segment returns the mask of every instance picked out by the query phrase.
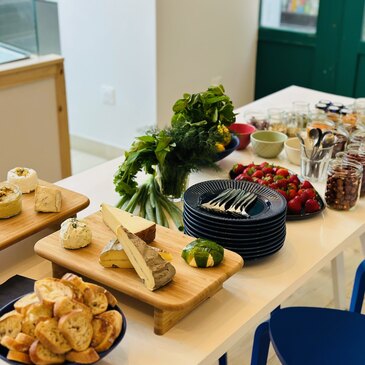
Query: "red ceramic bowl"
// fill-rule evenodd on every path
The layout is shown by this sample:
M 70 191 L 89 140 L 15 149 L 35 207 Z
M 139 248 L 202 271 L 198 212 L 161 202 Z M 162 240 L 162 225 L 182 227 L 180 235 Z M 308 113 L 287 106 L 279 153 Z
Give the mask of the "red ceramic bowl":
M 250 135 L 257 129 L 253 126 L 248 124 L 242 123 L 233 123 L 229 128 L 229 130 L 233 132 L 239 139 L 239 145 L 237 149 L 241 150 L 246 148 L 250 142 Z

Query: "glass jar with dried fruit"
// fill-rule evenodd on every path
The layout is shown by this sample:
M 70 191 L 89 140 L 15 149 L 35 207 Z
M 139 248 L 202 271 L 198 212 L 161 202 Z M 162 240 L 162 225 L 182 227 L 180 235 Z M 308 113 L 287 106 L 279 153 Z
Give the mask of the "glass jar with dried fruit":
M 361 164 L 355 161 L 351 161 L 347 159 L 336 158 L 330 162 L 328 169 L 325 196 L 327 206 L 333 209 L 340 210 L 349 210 L 355 206 L 358 200 L 361 184 L 363 169 Z

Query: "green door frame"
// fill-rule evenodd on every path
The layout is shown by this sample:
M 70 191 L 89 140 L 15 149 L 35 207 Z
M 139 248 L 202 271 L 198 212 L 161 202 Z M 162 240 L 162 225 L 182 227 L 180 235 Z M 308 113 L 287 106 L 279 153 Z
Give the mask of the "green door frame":
M 261 97 L 274 90 L 265 91 L 265 78 L 260 76 L 261 71 L 267 78 L 270 68 L 277 73 L 280 68 L 272 59 L 273 64 L 269 64 L 267 60 L 260 59 L 260 54 L 265 54 L 265 47 L 275 49 L 293 52 L 293 48 L 306 50 L 307 53 L 312 55 L 308 62 L 312 62 L 309 79 L 302 80 L 302 85 L 315 89 L 350 96 L 355 96 L 356 80 L 359 70 L 359 59 L 362 54 L 365 62 L 365 43 L 361 38 L 365 0 L 320 0 L 317 27 L 317 32 L 313 34 L 293 31 L 259 27 L 259 37 L 255 97 Z M 296 70 L 284 69 L 280 71 L 293 74 Z M 290 75 L 287 84 L 294 84 L 290 80 Z M 295 67 L 294 63 L 288 67 Z M 285 78 L 285 74 L 280 76 Z

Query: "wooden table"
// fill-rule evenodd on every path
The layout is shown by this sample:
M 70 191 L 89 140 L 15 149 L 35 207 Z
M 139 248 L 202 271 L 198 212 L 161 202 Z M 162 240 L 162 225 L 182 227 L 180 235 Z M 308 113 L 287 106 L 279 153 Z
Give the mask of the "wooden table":
M 315 273 L 338 256 L 352 240 L 365 232 L 365 202 L 362 198 L 355 210 L 348 212 L 340 212 L 327 209 L 320 215 L 309 220 L 288 222 L 287 227 L 287 237 L 284 247 L 276 254 L 264 260 L 250 263 L 226 282 L 221 290 L 191 313 L 163 336 L 154 335 L 151 330 L 153 323 L 152 312 L 150 308 L 126 296 L 118 295 L 122 308 L 126 315 L 128 323 L 126 336 L 119 346 L 101 363 L 120 365 L 168 364 L 181 365 L 205 364 L 210 365 L 226 352 L 250 329 L 256 326 L 275 308 L 292 294 Z M 112 177 L 122 160 L 116 159 L 72 177 L 60 181 L 59 185 L 87 195 L 91 201 L 90 206 L 82 212 L 83 217 L 97 210 L 102 201 L 115 205 L 119 197 L 114 191 Z M 352 99 L 339 97 L 298 87 L 290 87 L 238 110 L 238 120 L 242 120 L 242 112 L 252 108 L 290 105 L 294 100 L 305 100 L 313 104 L 323 98 L 348 103 Z M 220 162 L 221 172 L 207 170 L 191 176 L 190 185 L 203 180 L 227 177 L 227 171 L 235 162 L 264 161 L 253 155 L 250 147 L 246 151 L 237 151 Z M 299 167 L 289 164 L 286 160 L 284 152 L 274 162 L 283 164 L 296 171 Z M 34 277 L 46 275 L 36 269 L 25 271 Z M 322 193 L 324 185 L 315 185 Z
M 62 195 L 62 208 L 60 212 L 54 213 L 42 213 L 34 211 L 34 206 L 35 192 L 22 195 L 22 210 L 20 214 L 10 218 L 0 220 L 0 251 L 48 227 L 54 226 L 58 228 L 61 222 L 75 215 L 75 214 L 89 205 L 89 199 L 83 195 L 61 187 L 58 187 Z M 39 180 L 39 185 L 51 186 L 55 186 L 45 181 Z

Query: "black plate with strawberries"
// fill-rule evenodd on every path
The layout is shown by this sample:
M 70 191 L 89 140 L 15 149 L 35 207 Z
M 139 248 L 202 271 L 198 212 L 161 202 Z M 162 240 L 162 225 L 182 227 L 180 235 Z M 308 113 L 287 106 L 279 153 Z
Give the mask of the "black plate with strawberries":
M 296 220 L 307 219 L 317 215 L 325 209 L 325 203 L 314 188 L 310 182 L 306 180 L 302 181 L 296 174 L 283 167 L 274 165 L 263 161 L 260 165 L 252 163 L 248 165 L 239 164 L 235 164 L 229 172 L 231 179 L 238 181 L 248 181 L 257 183 L 266 186 L 275 190 L 284 196 L 287 201 L 287 220 Z

